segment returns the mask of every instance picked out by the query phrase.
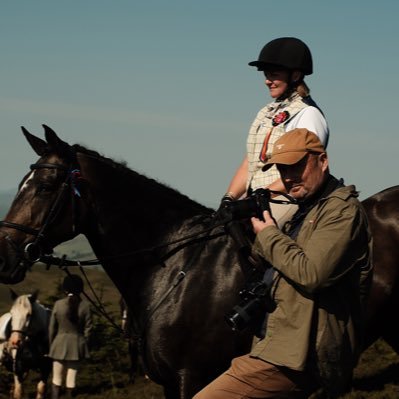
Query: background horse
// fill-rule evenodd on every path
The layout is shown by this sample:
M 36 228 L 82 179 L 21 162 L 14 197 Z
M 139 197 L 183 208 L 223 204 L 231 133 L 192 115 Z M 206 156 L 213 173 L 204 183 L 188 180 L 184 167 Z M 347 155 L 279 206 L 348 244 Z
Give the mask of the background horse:
M 45 396 L 47 380 L 51 370 L 51 359 L 46 356 L 48 353 L 48 326 L 50 313 L 48 309 L 36 301 L 37 297 L 37 293 L 18 296 L 11 290 L 14 302 L 9 313 L 7 313 L 2 318 L 4 325 L 0 326 L 1 331 L 6 331 L 7 341 L 3 343 L 3 351 L 2 362 L 8 370 L 14 374 L 14 378 L 13 399 L 20 399 L 23 393 L 22 384 L 29 370 L 38 370 L 40 378 L 37 387 L 36 399 L 41 399 Z
M 11 314 L 8 312 L 0 316 L 0 365 L 2 364 L 4 356 L 6 355 L 7 346 L 8 338 L 10 337 L 11 333 Z
M 126 167 L 78 145 L 71 146 L 59 139 L 51 129 L 44 125 L 46 141 L 40 139 L 23 129 L 25 136 L 40 158 L 21 182 L 17 194 L 5 219 L 0 225 L 0 282 L 11 283 L 21 281 L 31 264 L 60 243 L 82 233 L 86 236 L 94 252 L 126 301 L 132 316 L 132 335 L 137 340 L 147 373 L 152 380 L 164 386 L 165 398 L 187 399 L 228 367 L 232 358 L 250 351 L 252 339 L 251 331 L 233 332 L 222 317 L 239 301 L 238 291 L 243 287 L 248 269 L 240 267 L 238 256 L 231 238 L 213 229 L 212 211 L 169 188 L 134 172 Z M 398 216 L 399 187 L 394 187 L 364 201 L 375 238 L 374 253 L 375 271 L 368 312 L 367 345 L 381 336 L 397 350 L 399 337 L 398 327 L 392 318 L 382 319 L 399 305 L 396 286 L 398 279 L 397 256 L 399 239 Z
M 378 193 L 368 198 L 362 202 L 366 210 L 373 237 L 373 254 L 374 272 L 367 312 L 366 336 L 365 349 L 381 336 L 399 355 L 399 327 L 396 321 L 396 316 L 399 305 L 399 205 L 399 186 L 394 186 Z

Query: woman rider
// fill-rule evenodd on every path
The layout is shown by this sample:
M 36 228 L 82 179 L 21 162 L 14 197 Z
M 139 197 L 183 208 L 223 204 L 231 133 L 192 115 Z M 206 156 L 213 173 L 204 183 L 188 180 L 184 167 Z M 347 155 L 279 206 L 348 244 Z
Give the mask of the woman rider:
M 250 194 L 257 189 L 262 188 L 284 192 L 285 190 L 276 167 L 274 166 L 266 171 L 261 170 L 272 154 L 274 143 L 288 131 L 298 128 L 305 128 L 315 133 L 326 148 L 328 142 L 329 132 L 326 120 L 322 112 L 310 96 L 310 90 L 304 81 L 304 77 L 313 73 L 313 66 L 311 53 L 307 45 L 302 41 L 293 37 L 283 37 L 272 40 L 263 47 L 257 60 L 249 63 L 250 66 L 254 66 L 265 75 L 265 83 L 274 101 L 268 104 L 259 111 L 250 128 L 247 143 L 247 154 L 232 179 L 222 202 L 235 200 Z M 272 214 L 280 226 L 291 217 L 296 210 L 296 205 L 284 205 L 272 204 Z

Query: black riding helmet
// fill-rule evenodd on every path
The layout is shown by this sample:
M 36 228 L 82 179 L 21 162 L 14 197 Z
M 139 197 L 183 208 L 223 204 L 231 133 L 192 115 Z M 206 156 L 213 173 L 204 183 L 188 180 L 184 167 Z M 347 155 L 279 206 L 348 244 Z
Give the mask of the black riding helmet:
M 298 70 L 302 71 L 304 75 L 310 75 L 313 71 L 313 66 L 311 53 L 307 45 L 299 39 L 292 37 L 284 37 L 275 39 L 266 44 L 262 49 L 257 60 L 249 63 L 250 66 L 256 66 L 260 72 L 271 66 L 280 66 L 292 70 Z
M 77 295 L 83 292 L 84 284 L 82 279 L 77 275 L 73 274 L 69 274 L 64 278 L 63 283 L 63 288 L 65 292 L 75 294 Z

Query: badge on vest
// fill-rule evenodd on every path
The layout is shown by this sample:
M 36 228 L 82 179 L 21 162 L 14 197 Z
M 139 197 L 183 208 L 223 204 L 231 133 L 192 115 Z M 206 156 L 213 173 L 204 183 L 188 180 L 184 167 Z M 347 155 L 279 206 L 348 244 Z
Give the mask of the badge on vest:
M 290 115 L 288 111 L 282 111 L 273 117 L 272 121 L 272 125 L 275 126 L 276 126 L 284 122 L 289 119 Z

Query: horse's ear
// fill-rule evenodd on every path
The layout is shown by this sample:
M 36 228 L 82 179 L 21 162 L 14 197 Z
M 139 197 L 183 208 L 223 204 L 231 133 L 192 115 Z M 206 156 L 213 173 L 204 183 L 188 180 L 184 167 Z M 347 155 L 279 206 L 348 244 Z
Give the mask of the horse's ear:
M 37 298 L 38 298 L 39 290 L 35 290 L 29 297 L 30 302 L 32 303 L 36 302 Z
M 14 302 L 16 299 L 16 297 L 17 299 L 19 295 L 11 288 L 9 288 L 10 293 L 11 297 L 11 298 Z
M 37 155 L 42 156 L 43 156 L 47 148 L 47 143 L 43 140 L 35 136 L 30 133 L 22 126 L 21 127 L 22 131 L 27 140 Z
M 54 130 L 49 127 L 48 126 L 43 124 L 44 125 L 42 125 L 45 131 L 45 137 L 48 144 L 49 148 L 56 152 L 57 154 L 67 156 L 69 157 L 71 153 L 71 148 L 69 144 L 61 140 L 54 131 Z

